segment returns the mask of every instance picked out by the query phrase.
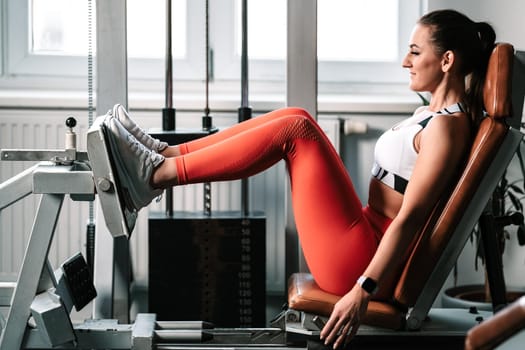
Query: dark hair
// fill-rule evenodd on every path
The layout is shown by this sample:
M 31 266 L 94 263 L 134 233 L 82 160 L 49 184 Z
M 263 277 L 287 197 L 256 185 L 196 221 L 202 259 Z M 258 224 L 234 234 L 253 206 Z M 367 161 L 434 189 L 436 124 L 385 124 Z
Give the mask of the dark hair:
M 433 11 L 421 17 L 417 23 L 431 27 L 431 40 L 435 48 L 437 54 L 440 55 L 451 49 L 459 60 L 459 72 L 466 76 L 470 74 L 470 81 L 467 88 L 465 101 L 467 111 L 475 123 L 477 125 L 483 114 L 483 88 L 489 59 L 495 44 L 496 35 L 494 30 L 491 25 L 485 22 L 475 22 L 463 14 L 454 10 L 447 9 Z

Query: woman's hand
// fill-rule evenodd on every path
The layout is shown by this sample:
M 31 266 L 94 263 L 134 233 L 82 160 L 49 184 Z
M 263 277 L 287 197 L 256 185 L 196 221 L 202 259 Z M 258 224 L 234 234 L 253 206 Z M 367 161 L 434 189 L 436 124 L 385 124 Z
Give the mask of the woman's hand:
M 335 305 L 329 319 L 320 334 L 321 340 L 325 339 L 325 345 L 332 344 L 335 349 L 342 345 L 346 345 L 353 337 L 356 333 L 364 316 L 371 296 L 358 285 L 355 285 L 353 289 L 343 296 Z

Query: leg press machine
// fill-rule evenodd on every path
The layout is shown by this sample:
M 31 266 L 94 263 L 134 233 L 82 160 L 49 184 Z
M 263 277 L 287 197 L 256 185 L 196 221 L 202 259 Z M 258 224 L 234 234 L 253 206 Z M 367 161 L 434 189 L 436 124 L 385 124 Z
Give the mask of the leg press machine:
M 97 293 L 84 259 L 80 254 L 74 255 L 54 271 L 47 257 L 62 204 L 67 193 L 73 201 L 92 201 L 98 196 L 106 224 L 113 237 L 130 237 L 138 213 L 125 209 L 102 122 L 103 117 L 99 117 L 87 133 L 87 152 L 77 152 L 75 145 L 66 145 L 66 150 L 1 150 L 1 160 L 35 160 L 39 163 L 0 184 L 0 210 L 31 194 L 41 194 L 41 199 L 16 284 L 0 284 L 0 302 L 9 301 L 7 319 L 0 318 L 0 350 L 25 349 L 128 349 L 293 348 L 322 348 L 318 335 L 338 298 L 321 290 L 308 273 L 298 273 L 291 276 L 288 291 L 288 308 L 275 318 L 270 328 L 250 329 L 218 329 L 204 322 L 156 321 L 155 314 L 138 314 L 133 324 L 120 324 L 114 319 L 87 320 L 74 325 L 69 315 L 73 307 L 79 310 L 95 298 Z M 511 116 L 510 93 L 514 50 L 510 44 L 499 44 L 492 55 L 485 88 L 485 104 L 488 116 L 482 122 L 458 182 L 436 207 L 401 271 L 392 271 L 391 280 L 383 286 L 378 298 L 370 302 L 364 324 L 350 345 L 358 348 L 367 344 L 384 345 L 388 348 L 397 343 L 408 349 L 415 342 L 419 348 L 455 343 L 462 345 L 468 330 L 493 314 L 475 310 L 431 309 L 434 300 L 462 249 L 472 228 L 482 215 L 484 219 L 484 239 L 490 239 L 491 214 L 486 207 L 491 193 L 523 138 L 521 132 L 507 125 L 504 118 Z M 489 278 L 495 306 L 505 305 L 504 282 L 495 274 Z

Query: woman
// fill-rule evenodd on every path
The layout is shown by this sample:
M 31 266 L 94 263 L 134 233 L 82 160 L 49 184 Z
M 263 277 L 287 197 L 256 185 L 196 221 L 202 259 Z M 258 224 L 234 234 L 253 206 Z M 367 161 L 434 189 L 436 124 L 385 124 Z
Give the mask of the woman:
M 485 23 L 476 23 L 452 9 L 430 12 L 418 21 L 410 38 L 409 51 L 403 61 L 410 74 L 410 88 L 415 91 L 429 91 L 432 96 L 429 106 L 420 108 L 409 118 L 386 132 L 377 142 L 367 205 L 363 209 L 342 162 L 321 129 L 307 112 L 298 108 L 285 108 L 252 119 L 207 137 L 176 146 L 170 146 L 148 136 L 129 117 L 124 109 L 117 105 L 105 120 L 119 175 L 128 207 L 137 210 L 146 205 L 167 187 L 200 182 L 240 179 L 257 173 L 284 159 L 289 173 L 295 218 L 302 247 L 311 272 L 319 286 L 329 292 L 342 296 L 321 333 L 321 338 L 337 347 L 350 340 L 357 331 L 370 299 L 385 278 L 389 270 L 401 264 L 416 232 L 421 228 L 441 193 L 452 180 L 468 149 L 472 134 L 482 116 L 481 94 L 488 58 L 495 42 L 495 34 L 491 26 Z

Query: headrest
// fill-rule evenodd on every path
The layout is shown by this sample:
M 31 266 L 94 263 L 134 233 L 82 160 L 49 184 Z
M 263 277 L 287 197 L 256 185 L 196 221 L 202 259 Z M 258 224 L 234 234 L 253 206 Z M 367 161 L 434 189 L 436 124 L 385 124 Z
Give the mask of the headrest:
M 507 43 L 498 43 L 495 47 L 489 59 L 485 83 L 483 93 L 484 103 L 485 109 L 490 117 L 497 118 L 507 117 L 511 115 L 511 99 L 512 71 L 514 55 L 514 49 L 512 45 Z

